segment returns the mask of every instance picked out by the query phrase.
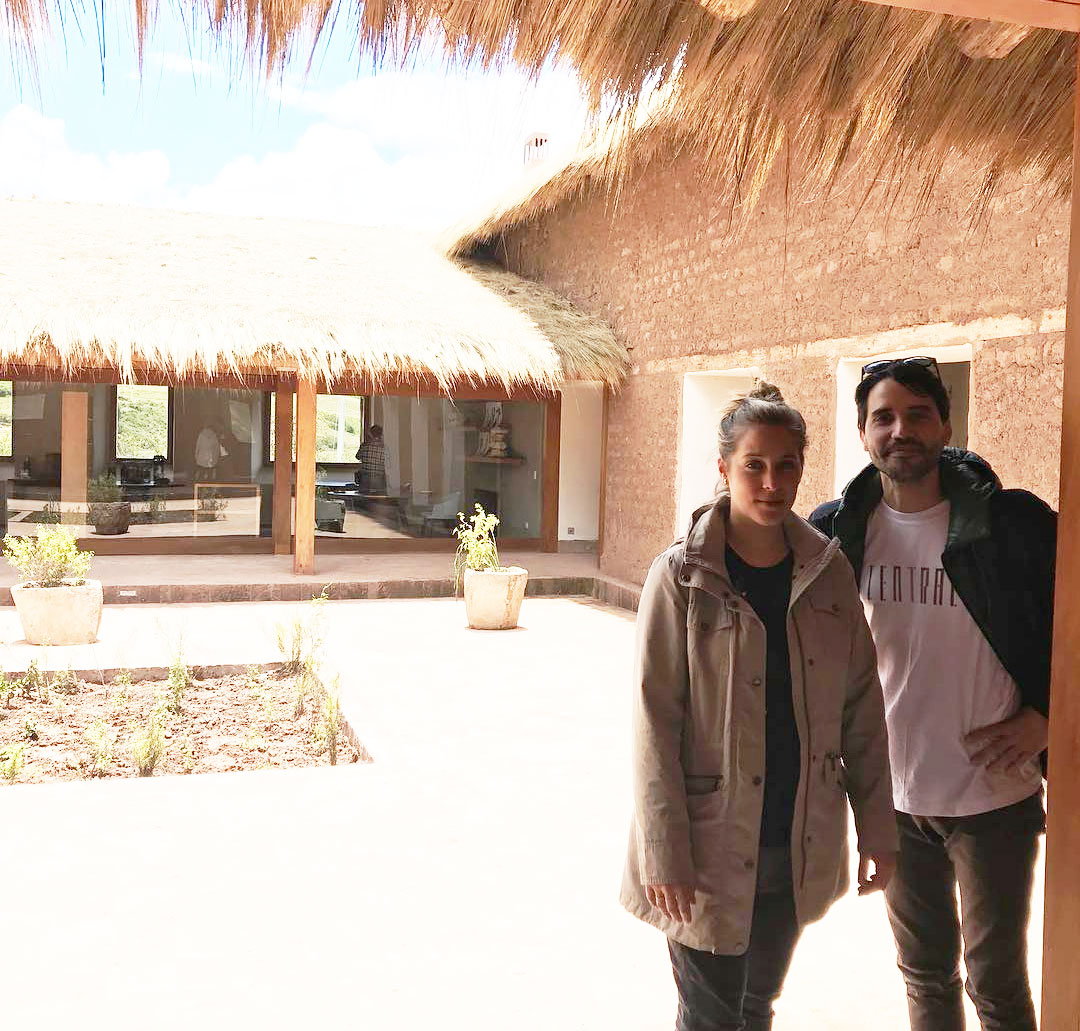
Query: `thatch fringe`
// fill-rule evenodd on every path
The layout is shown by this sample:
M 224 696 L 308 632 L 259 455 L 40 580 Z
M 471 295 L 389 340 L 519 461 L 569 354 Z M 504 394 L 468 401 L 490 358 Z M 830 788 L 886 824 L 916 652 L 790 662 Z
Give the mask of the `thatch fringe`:
M 1064 195 L 1070 183 L 1075 40 L 1063 30 L 1037 29 L 1030 32 L 854 0 L 511 0 L 214 0 L 207 8 L 211 26 L 222 37 L 234 40 L 269 71 L 305 50 L 334 26 L 355 36 L 357 49 L 380 60 L 405 61 L 440 37 L 455 60 L 489 63 L 510 60 L 537 73 L 555 57 L 574 65 L 596 109 L 616 118 L 636 109 L 643 95 L 660 84 L 673 86 L 668 103 L 679 134 L 707 150 L 716 176 L 723 176 L 741 200 L 753 202 L 781 156 L 807 182 L 828 185 L 852 162 L 887 184 L 908 183 L 919 191 L 938 177 L 945 161 L 958 152 L 983 170 L 973 195 L 980 201 L 1005 172 L 1019 172 Z M 31 33 L 44 0 L 6 0 L 10 18 Z M 153 21 L 156 0 L 138 0 L 140 33 Z
M 272 376 L 284 371 L 331 386 L 339 380 L 362 378 L 375 389 L 394 382 L 434 383 L 447 394 L 466 384 L 553 391 L 568 379 L 581 378 L 618 386 L 627 371 L 627 353 L 606 324 L 573 308 L 546 288 L 499 269 L 447 259 L 428 243 L 392 232 L 337 225 L 40 202 L 0 203 L 0 249 L 6 260 L 0 280 L 0 364 L 39 368 L 76 378 L 81 371 L 111 369 L 132 382 L 148 369 L 174 380 L 221 376 Z

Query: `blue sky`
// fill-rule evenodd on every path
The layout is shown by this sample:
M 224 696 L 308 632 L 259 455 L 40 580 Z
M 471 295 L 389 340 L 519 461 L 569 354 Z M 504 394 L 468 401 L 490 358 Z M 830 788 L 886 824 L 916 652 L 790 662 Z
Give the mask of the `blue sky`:
M 140 204 L 266 215 L 276 214 L 436 230 L 481 210 L 521 177 L 524 137 L 538 131 L 548 134 L 557 153 L 574 146 L 585 125 L 585 111 L 572 75 L 553 69 L 534 83 L 513 69 L 502 74 L 447 68 L 441 54 L 433 53 L 406 71 L 375 71 L 351 53 L 348 31 L 337 32 L 318 48 L 310 75 L 303 59 L 270 80 L 210 39 L 203 25 L 185 26 L 174 8 L 164 8 L 146 48 L 140 77 L 131 27 L 115 14 L 106 25 L 104 84 L 94 12 L 84 10 L 81 27 L 69 20 L 66 33 L 39 46 L 37 76 L 22 60 L 0 66 L 0 195 Z

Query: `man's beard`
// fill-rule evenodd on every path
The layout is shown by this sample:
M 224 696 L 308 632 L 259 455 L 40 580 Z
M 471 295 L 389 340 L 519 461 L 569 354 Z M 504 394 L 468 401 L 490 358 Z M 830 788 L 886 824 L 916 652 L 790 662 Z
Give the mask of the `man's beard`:
M 874 466 L 884 475 L 896 483 L 912 483 L 920 481 L 930 474 L 936 467 L 941 453 L 941 449 L 929 449 L 922 445 L 912 443 L 904 446 L 910 450 L 905 454 L 897 456 L 891 453 L 897 449 L 895 445 L 889 452 L 872 459 Z

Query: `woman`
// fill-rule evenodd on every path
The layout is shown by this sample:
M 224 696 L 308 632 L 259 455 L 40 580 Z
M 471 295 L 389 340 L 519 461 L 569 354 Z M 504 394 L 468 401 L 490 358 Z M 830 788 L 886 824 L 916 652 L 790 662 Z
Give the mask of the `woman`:
M 717 501 L 695 513 L 688 536 L 655 559 L 643 589 L 638 618 L 634 744 L 636 820 L 620 899 L 629 911 L 666 933 L 679 997 L 677 1031 L 767 1031 L 802 926 L 822 916 L 848 885 L 846 800 L 850 798 L 860 839 L 859 894 L 883 889 L 894 867 L 897 843 L 883 709 L 873 647 L 851 568 L 839 549 L 791 511 L 802 475 L 807 439 L 804 419 L 772 385 L 761 384 L 726 408 L 719 429 L 719 469 L 726 486 Z

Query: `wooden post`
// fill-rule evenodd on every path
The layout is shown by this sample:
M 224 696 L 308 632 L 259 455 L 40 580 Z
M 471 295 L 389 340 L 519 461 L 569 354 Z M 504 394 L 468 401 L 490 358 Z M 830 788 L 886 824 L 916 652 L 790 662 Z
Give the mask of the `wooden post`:
M 605 384 L 603 391 L 602 410 L 600 476 L 600 489 L 598 511 L 598 524 L 597 557 L 598 562 L 602 558 L 604 547 L 607 492 L 608 458 L 608 441 L 610 410 L 612 395 L 611 388 Z
M 66 391 L 62 391 L 61 419 L 61 480 L 60 489 L 61 501 L 74 504 L 86 503 L 88 471 L 88 393 L 84 391 Z
M 541 487 L 541 548 L 545 553 L 558 551 L 559 529 L 559 491 L 561 412 L 561 394 L 557 394 L 545 403 L 545 425 Z
M 275 410 L 274 431 L 275 452 L 272 511 L 272 528 L 275 555 L 289 554 L 292 549 L 293 404 L 293 389 L 291 385 L 278 384 L 275 390 Z
M 297 382 L 296 403 L 296 489 L 294 573 L 302 575 L 313 573 L 314 567 L 315 498 L 316 387 L 313 381 L 302 379 Z
M 1080 780 L 1076 771 L 1080 750 L 1080 691 L 1076 683 L 1076 665 L 1080 655 L 1080 536 L 1075 531 L 1080 522 L 1080 88 L 1075 89 L 1070 241 L 1067 289 L 1059 508 L 1050 724 L 1043 967 L 1042 1031 L 1078 1031 L 1080 1027 L 1080 979 L 1075 971 L 1080 947 Z M 1080 62 L 1077 64 L 1077 83 L 1080 87 Z

